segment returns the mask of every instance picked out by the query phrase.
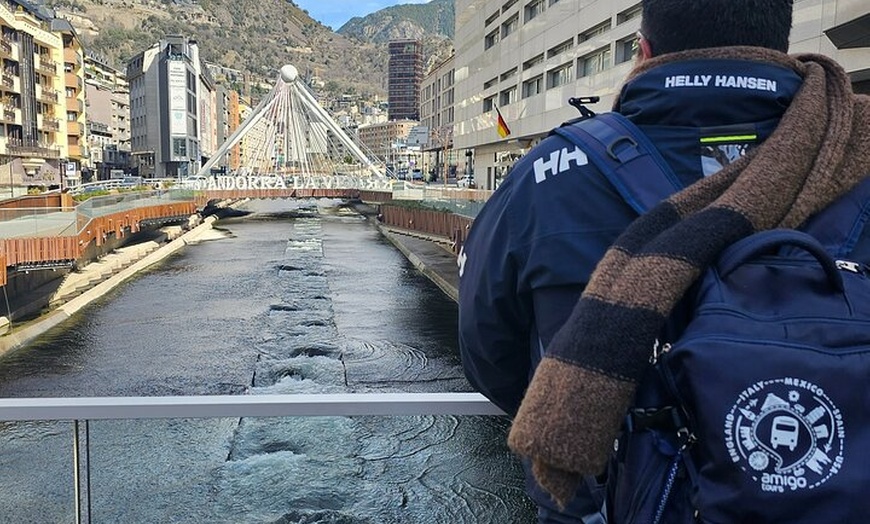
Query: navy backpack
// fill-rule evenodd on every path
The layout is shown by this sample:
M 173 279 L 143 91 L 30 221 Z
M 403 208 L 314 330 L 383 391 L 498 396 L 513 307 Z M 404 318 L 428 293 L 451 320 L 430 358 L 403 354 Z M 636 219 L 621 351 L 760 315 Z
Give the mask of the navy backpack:
M 754 234 L 728 248 L 696 284 L 675 313 L 663 338 L 651 352 L 651 365 L 617 439 L 604 485 L 605 512 L 611 524 L 706 523 L 850 523 L 870 521 L 870 358 L 870 268 L 846 259 L 864 228 L 870 196 L 870 182 L 866 182 L 809 221 L 801 230 L 773 230 Z M 643 133 L 622 116 L 611 112 L 554 130 L 580 147 L 635 210 L 642 213 L 680 188 L 673 173 Z

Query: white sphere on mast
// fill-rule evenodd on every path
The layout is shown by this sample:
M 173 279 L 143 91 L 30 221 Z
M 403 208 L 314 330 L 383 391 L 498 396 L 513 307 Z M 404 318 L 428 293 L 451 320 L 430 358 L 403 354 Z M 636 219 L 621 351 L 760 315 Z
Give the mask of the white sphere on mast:
M 298 78 L 299 74 L 297 69 L 292 65 L 288 64 L 283 66 L 280 70 L 281 77 L 285 83 L 291 84 L 295 82 Z

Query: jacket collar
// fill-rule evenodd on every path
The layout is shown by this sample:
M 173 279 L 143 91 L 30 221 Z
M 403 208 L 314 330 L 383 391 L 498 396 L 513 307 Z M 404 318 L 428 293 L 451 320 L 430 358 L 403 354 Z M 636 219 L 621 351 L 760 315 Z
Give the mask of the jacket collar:
M 634 75 L 624 86 L 614 108 L 638 125 L 652 125 L 702 127 L 741 124 L 781 118 L 803 82 L 801 76 L 792 69 L 770 62 L 739 59 L 716 58 L 712 59 L 694 59 L 663 63 Z

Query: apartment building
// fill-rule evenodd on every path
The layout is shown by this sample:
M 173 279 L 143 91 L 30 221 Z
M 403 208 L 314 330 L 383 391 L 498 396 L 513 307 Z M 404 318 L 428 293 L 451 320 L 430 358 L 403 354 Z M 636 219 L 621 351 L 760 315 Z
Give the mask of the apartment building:
M 92 179 L 103 180 L 110 178 L 112 171 L 129 173 L 131 166 L 129 86 L 125 74 L 111 66 L 106 58 L 92 52 L 86 52 L 84 59 L 85 83 L 85 92 L 87 111 L 88 143 L 92 173 Z
M 388 45 L 389 56 L 388 71 L 388 107 L 389 120 L 419 120 L 420 102 L 420 89 L 423 73 L 423 52 L 422 43 L 417 40 L 406 39 L 390 41 Z
M 77 185 L 81 182 L 83 175 L 89 173 L 90 169 L 88 145 L 87 141 L 85 91 L 84 86 L 84 69 L 83 65 L 84 51 L 82 44 L 75 30 L 68 21 L 54 18 L 51 22 L 52 31 L 60 34 L 63 46 L 62 53 L 63 75 L 59 92 L 63 94 L 65 113 L 60 114 L 66 122 L 67 159 L 61 170 L 65 180 L 65 185 Z M 60 128 L 60 122 L 53 122 L 49 125 Z
M 454 148 L 472 152 L 476 182 L 481 187 L 493 189 L 514 162 L 557 125 L 579 115 L 567 102 L 568 98 L 593 95 L 602 98 L 593 110 L 608 111 L 633 63 L 636 31 L 640 28 L 641 8 L 639 0 L 456 0 L 455 63 L 455 101 Z M 870 49 L 855 44 L 867 39 L 869 3 L 865 0 L 796 0 L 791 52 L 818 52 L 834 57 L 847 68 L 855 82 L 856 89 L 866 89 L 870 60 Z M 503 138 L 497 133 L 497 106 L 511 133 Z M 843 42 L 841 50 L 833 43 L 838 40 Z
M 239 142 L 239 154 L 240 156 L 238 170 L 243 168 L 259 171 L 265 171 L 270 169 L 270 160 L 267 156 L 268 128 L 268 124 L 262 119 L 248 130 Z M 254 108 L 250 100 L 240 100 L 239 104 L 240 118 L 242 122 L 253 116 Z
M 72 127 L 74 133 L 80 131 L 60 116 L 66 115 L 66 102 L 58 93 L 65 93 L 65 76 L 61 65 L 65 63 L 64 35 L 52 29 L 53 13 L 49 10 L 14 0 L 0 0 L 0 59 L 2 63 L 0 74 L 0 182 L 9 189 L 9 196 L 25 193 L 28 186 L 60 186 L 67 171 L 70 155 L 68 129 Z M 72 181 L 78 176 L 83 150 L 74 150 Z M 78 123 L 82 112 L 74 114 Z
M 196 93 L 198 108 L 197 114 L 199 127 L 198 132 L 200 161 L 203 165 L 216 151 L 219 145 L 217 140 L 218 128 L 218 122 L 216 117 L 217 101 L 216 84 L 208 68 L 201 67 L 198 77 L 199 84 Z
M 391 120 L 384 123 L 359 126 L 358 131 L 359 141 L 377 158 L 389 163 L 394 163 L 400 152 L 405 149 L 407 139 L 412 129 L 418 125 L 417 120 Z
M 216 144 L 219 148 L 235 131 L 241 124 L 239 94 L 235 91 L 222 84 L 218 84 L 215 90 L 215 110 Z M 240 145 L 236 144 L 220 161 L 219 168 L 225 172 L 229 170 L 234 171 L 240 168 Z
M 131 141 L 134 172 L 147 178 L 186 177 L 196 174 L 203 163 L 203 153 L 210 154 L 214 141 L 210 135 L 215 119 L 202 113 L 214 110 L 213 93 L 214 82 L 203 77 L 204 67 L 201 62 L 197 42 L 182 36 L 168 36 L 131 59 L 127 65 L 127 77 L 130 87 Z
M 459 161 L 453 153 L 453 129 L 455 117 L 455 55 L 451 55 L 449 58 L 435 65 L 424 75 L 421 86 L 421 99 L 420 122 L 429 132 L 428 141 L 421 146 L 424 156 L 424 162 L 432 172 L 440 177 L 446 166 L 457 165 Z M 462 173 L 467 174 L 471 169 L 471 154 L 467 153 L 462 160 Z

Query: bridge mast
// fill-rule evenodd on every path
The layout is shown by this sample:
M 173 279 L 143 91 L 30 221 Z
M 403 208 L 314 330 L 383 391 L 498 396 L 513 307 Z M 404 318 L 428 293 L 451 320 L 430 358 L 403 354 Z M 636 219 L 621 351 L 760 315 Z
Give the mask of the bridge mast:
M 258 159 L 269 158 L 284 166 L 291 165 L 296 169 L 302 169 L 304 175 L 313 175 L 313 167 L 326 168 L 331 171 L 328 175 L 340 174 L 337 166 L 342 159 L 329 161 L 330 153 L 337 153 L 336 142 L 345 148 L 348 154 L 368 173 L 368 177 L 380 180 L 386 180 L 385 172 L 375 164 L 363 150 L 335 121 L 331 116 L 317 101 L 305 85 L 299 81 L 298 69 L 289 64 L 282 67 L 275 85 L 269 95 L 260 102 L 251 115 L 218 149 L 198 172 L 197 176 L 210 176 L 211 170 L 234 146 L 255 130 L 265 136 L 264 150 Z M 259 170 L 261 166 L 251 166 L 251 171 Z

